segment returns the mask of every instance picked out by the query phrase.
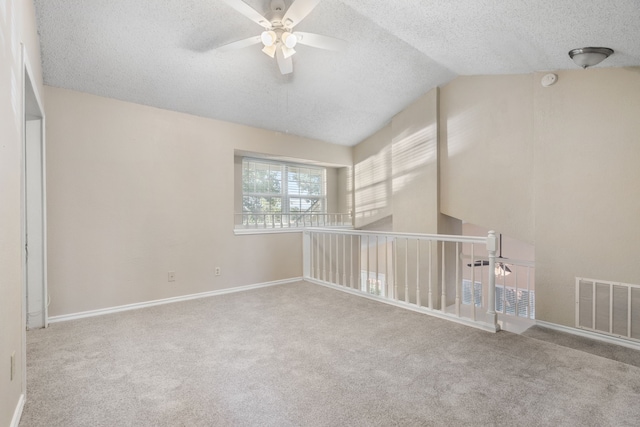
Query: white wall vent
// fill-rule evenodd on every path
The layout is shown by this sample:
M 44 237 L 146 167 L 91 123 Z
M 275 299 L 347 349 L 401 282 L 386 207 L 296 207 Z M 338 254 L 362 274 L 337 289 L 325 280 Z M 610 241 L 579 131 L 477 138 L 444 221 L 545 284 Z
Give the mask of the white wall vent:
M 640 285 L 630 284 L 585 278 L 576 278 L 576 327 L 579 328 L 633 340 L 640 341 Z

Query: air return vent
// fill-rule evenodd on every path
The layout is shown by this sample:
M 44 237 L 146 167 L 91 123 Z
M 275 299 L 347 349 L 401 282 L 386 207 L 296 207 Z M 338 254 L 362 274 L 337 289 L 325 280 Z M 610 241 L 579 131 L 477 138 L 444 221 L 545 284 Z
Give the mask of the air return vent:
M 576 327 L 632 340 L 640 341 L 640 285 L 636 285 L 584 278 L 576 278 Z

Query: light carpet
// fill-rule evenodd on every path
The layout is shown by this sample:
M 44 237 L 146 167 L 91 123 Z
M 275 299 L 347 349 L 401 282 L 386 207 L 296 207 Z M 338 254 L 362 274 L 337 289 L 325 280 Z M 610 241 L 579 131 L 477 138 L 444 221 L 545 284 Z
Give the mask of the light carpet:
M 637 426 L 640 422 L 640 368 L 559 345 L 505 332 L 493 334 L 308 283 L 302 282 L 60 323 L 28 333 L 27 371 L 28 375 L 27 401 L 21 423 L 21 427 L 52 426 L 437 426 L 519 425 L 534 426 Z

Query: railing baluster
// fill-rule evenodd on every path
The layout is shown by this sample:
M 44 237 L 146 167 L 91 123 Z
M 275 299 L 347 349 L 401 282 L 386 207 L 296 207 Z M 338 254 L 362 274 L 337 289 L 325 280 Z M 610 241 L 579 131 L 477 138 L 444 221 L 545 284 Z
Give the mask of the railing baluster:
M 377 235 L 376 237 L 376 251 L 375 249 L 376 260 L 375 264 L 376 268 L 376 279 L 374 289 L 375 294 L 378 295 L 379 289 L 379 282 L 380 284 L 379 275 L 379 239 Z
M 329 259 L 328 257 L 329 263 L 329 282 L 333 284 L 333 268 L 332 245 L 332 234 L 329 234 Z
M 405 289 L 404 293 L 405 298 L 405 302 L 409 303 L 409 297 L 408 276 L 408 264 L 409 242 L 409 238 L 405 238 L 405 267 L 404 271 L 405 279 Z
M 518 303 L 519 298 L 518 297 L 519 295 L 518 290 L 519 292 L 518 281 L 518 268 L 514 265 L 512 265 L 514 275 L 515 285 L 515 311 L 514 315 L 519 318 L 519 301 Z M 505 266 L 506 268 L 506 263 Z
M 446 242 L 442 241 L 442 265 L 441 270 L 442 268 L 441 275 L 441 309 L 443 313 L 446 313 L 446 276 L 445 272 L 446 272 L 445 266 Z
M 343 246 L 343 277 L 342 281 L 344 286 L 348 286 L 347 280 L 346 265 L 346 235 L 343 234 L 342 242 Z
M 395 236 L 392 241 L 393 259 L 393 267 L 394 279 L 393 284 L 394 288 L 393 295 L 393 299 L 397 300 L 398 296 L 398 279 L 397 256 L 397 239 Z
M 631 329 L 632 325 L 631 320 L 632 320 L 631 316 L 632 302 L 631 304 L 632 293 L 632 289 L 629 285 L 628 290 L 628 297 L 627 318 L 627 337 L 630 338 L 632 337 L 632 333 Z
M 310 232 L 309 231 L 309 236 L 310 256 L 310 275 L 311 277 L 315 277 L 314 258 L 314 245 L 313 241 L 314 237 L 314 233 Z
M 342 283 L 342 279 L 340 276 L 340 239 L 339 234 L 336 234 L 336 283 L 340 285 L 345 285 Z M 343 256 L 344 258 L 344 253 Z
M 420 240 L 416 240 L 416 302 L 417 306 L 421 307 L 420 286 Z
M 470 290 L 471 298 L 472 319 L 475 321 L 476 319 L 476 311 L 475 288 L 475 255 L 474 251 L 475 247 L 475 244 L 471 243 L 471 260 L 472 270 Z
M 610 283 L 609 294 L 610 292 L 609 305 L 609 333 L 613 333 L 613 284 Z
M 385 236 L 385 283 L 384 285 L 385 295 L 388 299 L 390 295 L 389 280 L 389 249 L 388 236 Z
M 480 278 L 481 286 L 484 290 L 484 264 L 483 266 L 481 262 L 480 271 Z M 488 304 L 488 300 L 489 300 L 488 296 L 486 296 L 485 297 L 484 292 L 482 292 L 482 301 L 481 301 L 483 305 L 486 305 Z
M 432 278 L 433 274 L 432 263 L 432 256 L 433 256 L 432 252 L 433 240 L 429 240 L 428 263 L 428 305 L 430 309 L 433 309 L 433 287 Z
M 362 237 L 360 234 L 358 237 L 358 246 L 359 244 L 358 253 L 358 266 L 357 277 L 356 275 L 358 290 L 362 290 L 362 273 L 361 275 L 362 267 Z
M 507 291 L 506 280 L 506 276 L 504 273 L 504 268 L 503 268 L 499 269 L 502 280 L 503 292 L 503 303 L 504 313 L 507 314 L 507 301 L 508 303 L 507 296 L 508 292 Z M 504 267 L 504 263 L 501 265 Z
M 594 280 L 592 283 L 593 286 L 592 291 L 592 329 L 596 330 L 596 283 Z
M 527 265 L 527 293 L 528 297 L 527 308 L 527 318 L 532 318 L 532 304 L 533 306 L 532 300 L 532 296 L 530 286 L 530 277 L 531 267 Z
M 323 238 L 322 244 L 323 250 L 322 254 L 323 276 L 323 280 L 326 281 L 326 234 L 324 233 L 322 234 Z
M 456 248 L 455 246 L 456 254 L 456 276 L 455 295 L 456 315 L 460 318 L 460 293 L 461 283 L 459 275 L 460 271 L 460 251 L 459 242 L 456 242 Z
M 370 293 L 370 284 L 371 286 L 370 277 L 370 235 L 367 235 L 367 240 L 366 261 L 366 284 L 365 288 L 366 292 Z
M 351 288 L 354 288 L 354 274 L 355 268 L 354 263 L 356 259 L 356 257 L 354 251 L 354 247 L 353 240 L 354 242 L 354 237 L 352 234 L 350 237 L 350 282 Z
M 497 242 L 495 232 L 493 230 L 489 231 L 486 243 L 489 259 L 489 277 L 487 311 L 487 316 L 492 322 L 497 329 L 497 315 L 495 309 L 495 258 Z

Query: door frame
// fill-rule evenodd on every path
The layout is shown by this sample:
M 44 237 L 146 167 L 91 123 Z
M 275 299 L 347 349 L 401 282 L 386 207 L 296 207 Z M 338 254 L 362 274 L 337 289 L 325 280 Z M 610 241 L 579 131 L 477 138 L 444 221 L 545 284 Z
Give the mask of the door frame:
M 27 120 L 36 120 L 30 116 L 35 115 L 40 122 L 40 151 L 41 158 L 40 162 L 41 184 L 42 192 L 41 197 L 42 219 L 42 255 L 41 259 L 43 279 L 42 296 L 44 327 L 48 327 L 47 254 L 47 221 L 46 198 L 46 170 L 45 113 L 41 95 L 38 88 L 34 83 L 34 78 L 33 68 L 26 49 L 23 43 L 21 43 L 22 98 L 21 125 L 21 202 L 22 286 L 22 380 L 23 395 L 26 399 L 26 336 L 28 311 L 27 302 L 27 268 L 26 233 L 27 229 L 26 218 L 27 211 L 26 188 L 27 173 L 26 166 Z M 28 112 L 28 108 L 34 110 Z

